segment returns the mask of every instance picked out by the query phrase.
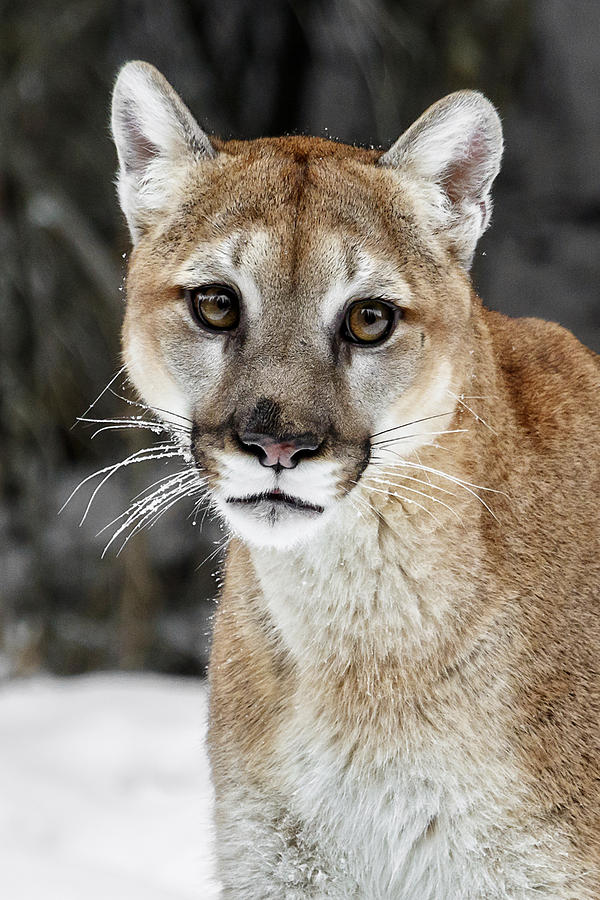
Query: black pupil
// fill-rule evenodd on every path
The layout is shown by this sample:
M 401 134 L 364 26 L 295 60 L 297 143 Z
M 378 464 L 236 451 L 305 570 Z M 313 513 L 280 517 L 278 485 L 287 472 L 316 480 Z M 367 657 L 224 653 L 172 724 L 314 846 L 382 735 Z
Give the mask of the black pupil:
M 381 310 L 377 310 L 372 307 L 367 307 L 363 309 L 363 317 L 366 325 L 374 325 L 377 319 L 382 317 L 382 313 Z

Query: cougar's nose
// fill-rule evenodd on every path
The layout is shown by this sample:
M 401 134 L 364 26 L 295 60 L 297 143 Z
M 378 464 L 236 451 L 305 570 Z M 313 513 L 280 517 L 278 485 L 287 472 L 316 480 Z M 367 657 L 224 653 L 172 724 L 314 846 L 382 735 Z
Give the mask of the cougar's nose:
M 312 456 L 320 447 L 322 442 L 312 434 L 305 434 L 287 437 L 283 439 L 278 439 L 268 435 L 251 432 L 246 432 L 239 435 L 239 440 L 244 449 L 258 457 L 260 464 L 266 467 L 274 467 L 291 469 L 295 467 L 302 458 Z

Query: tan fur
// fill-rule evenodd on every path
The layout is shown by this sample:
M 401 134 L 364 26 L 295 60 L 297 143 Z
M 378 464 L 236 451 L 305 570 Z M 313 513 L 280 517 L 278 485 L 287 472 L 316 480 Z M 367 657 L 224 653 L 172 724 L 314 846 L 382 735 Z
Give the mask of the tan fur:
M 327 525 L 300 543 L 278 548 L 231 539 L 212 649 L 210 747 L 215 781 L 223 896 L 239 898 L 293 897 L 430 898 L 600 898 L 600 533 L 597 510 L 600 475 L 599 361 L 561 327 L 536 320 L 513 320 L 486 310 L 474 293 L 463 264 L 469 253 L 450 229 L 435 225 L 431 191 L 411 171 L 378 165 L 380 154 L 314 138 L 290 137 L 246 142 L 212 142 L 216 156 L 196 162 L 135 246 L 130 263 L 124 349 L 131 376 L 144 398 L 164 408 L 168 398 L 196 423 L 192 451 L 215 491 L 223 477 L 223 461 L 239 454 L 230 422 L 245 422 L 258 398 L 269 397 L 281 407 L 282 431 L 330 430 L 320 459 L 335 468 L 335 499 Z M 357 386 L 345 374 L 353 349 L 326 353 L 317 319 L 334 279 L 351 279 L 364 254 L 379 264 L 379 278 L 410 294 L 401 332 L 378 355 L 380 371 Z M 219 282 L 215 253 L 229 234 L 235 237 L 234 259 L 263 306 L 229 364 L 210 336 L 202 346 L 181 296 L 181 271 L 194 267 Z M 440 417 L 416 428 L 414 443 L 388 445 L 384 471 L 371 459 L 363 472 L 358 461 L 368 435 L 430 415 Z M 394 803 L 407 805 L 394 846 Z M 417 829 L 408 849 L 402 842 L 410 827 Z

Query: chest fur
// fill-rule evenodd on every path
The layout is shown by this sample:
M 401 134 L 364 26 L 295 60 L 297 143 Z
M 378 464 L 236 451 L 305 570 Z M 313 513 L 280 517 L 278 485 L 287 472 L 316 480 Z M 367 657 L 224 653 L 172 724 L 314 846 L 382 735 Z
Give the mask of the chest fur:
M 316 863 L 326 870 L 332 859 L 348 873 L 348 895 L 375 900 L 456 900 L 460 898 L 531 898 L 535 896 L 576 897 L 568 892 L 568 875 L 555 864 L 564 851 L 560 838 L 539 829 L 523 807 L 519 781 L 515 766 L 492 751 L 483 759 L 482 742 L 453 732 L 441 738 L 422 728 L 418 734 L 397 728 L 395 752 L 386 751 L 372 740 L 368 730 L 378 733 L 378 724 L 364 721 L 343 735 L 335 724 L 326 725 L 323 714 L 303 695 L 296 698 L 295 710 L 282 730 L 273 761 L 274 785 L 315 850 Z
M 290 813 L 327 859 L 344 857 L 359 896 L 374 898 L 514 898 L 535 896 L 534 885 L 553 890 L 553 897 L 568 897 L 554 861 L 562 840 L 533 824 L 515 760 L 509 751 L 505 732 L 512 688 L 488 645 L 479 646 L 472 659 L 462 659 L 455 610 L 468 617 L 473 602 L 447 568 L 441 577 L 431 577 L 431 560 L 436 558 L 436 534 L 418 535 L 415 545 L 389 559 L 381 533 L 362 531 L 361 539 L 336 544 L 334 531 L 318 557 L 297 553 L 284 565 L 265 554 L 254 561 L 271 617 L 298 670 L 296 685 L 285 710 L 267 767 L 276 793 L 285 798 Z M 434 678 L 431 671 L 445 654 L 449 658 Z M 449 663 L 453 646 L 459 659 Z

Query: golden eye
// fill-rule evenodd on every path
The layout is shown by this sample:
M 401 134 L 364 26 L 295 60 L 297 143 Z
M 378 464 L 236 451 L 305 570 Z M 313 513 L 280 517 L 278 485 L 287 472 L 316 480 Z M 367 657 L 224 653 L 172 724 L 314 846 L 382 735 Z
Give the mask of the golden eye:
M 232 330 L 238 325 L 240 316 L 239 300 L 234 290 L 228 286 L 217 284 L 209 284 L 190 290 L 186 290 L 185 294 L 195 318 L 199 323 L 208 329 L 214 331 Z
M 344 322 L 345 328 L 345 336 L 350 340 L 356 343 L 367 344 L 373 344 L 384 341 L 391 333 L 401 311 L 388 301 L 378 300 L 360 300 L 351 304 L 346 313 Z

